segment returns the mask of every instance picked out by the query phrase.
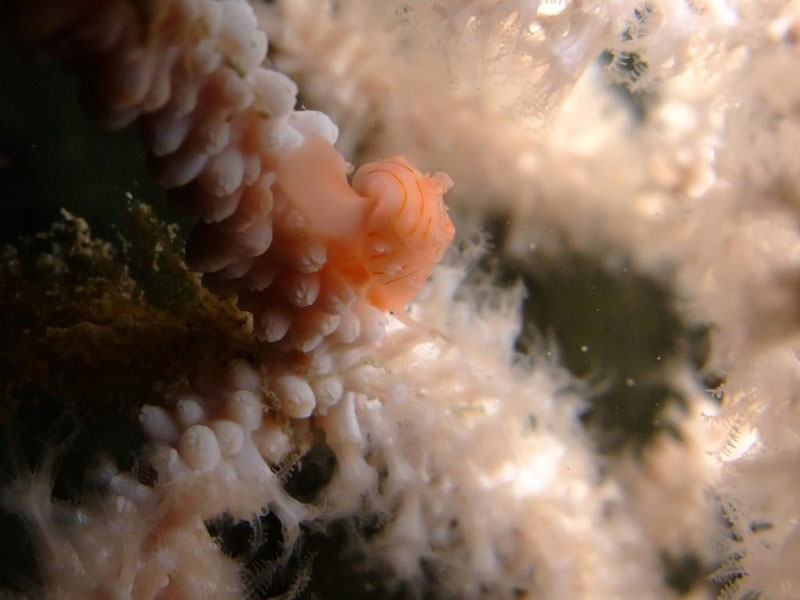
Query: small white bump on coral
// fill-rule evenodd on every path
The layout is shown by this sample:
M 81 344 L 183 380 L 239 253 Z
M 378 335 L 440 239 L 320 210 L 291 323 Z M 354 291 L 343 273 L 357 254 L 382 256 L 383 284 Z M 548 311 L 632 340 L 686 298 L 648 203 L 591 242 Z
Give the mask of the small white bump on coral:
M 139 417 L 139 422 L 145 434 L 149 437 L 153 439 L 169 443 L 173 442 L 179 438 L 179 431 L 167 411 L 160 407 L 156 406 L 146 406 L 142 408 Z
M 245 431 L 250 432 L 259 428 L 261 424 L 264 408 L 259 397 L 250 390 L 244 389 L 235 392 L 227 402 L 227 413 L 231 419 L 239 424 Z
M 289 114 L 289 125 L 298 131 L 305 137 L 314 136 L 318 136 L 323 138 L 331 144 L 335 143 L 338 137 L 338 128 L 326 114 L 318 111 L 308 110 L 303 111 L 295 111 Z
M 290 329 L 292 322 L 292 314 L 287 310 L 279 308 L 265 308 L 256 314 L 255 332 L 256 336 L 261 340 L 268 342 L 277 342 L 284 338 Z
M 202 398 L 194 394 L 187 393 L 180 396 L 176 403 L 175 411 L 175 418 L 177 423 L 182 429 L 186 429 L 193 425 L 200 423 L 205 417 L 205 412 L 202 406 Z
M 212 423 L 211 428 L 215 435 L 222 455 L 227 456 L 231 456 L 239 453 L 244 445 L 244 432 L 241 426 L 237 422 L 226 420 L 217 420 Z
M 280 407 L 283 413 L 292 418 L 305 418 L 310 416 L 313 412 L 316 405 L 316 399 L 313 391 L 307 380 L 294 374 L 282 374 L 273 381 L 273 388 L 280 403 Z
M 341 398 L 343 394 L 343 386 L 341 378 L 336 375 L 329 375 L 327 376 L 314 378 L 311 383 L 316 399 L 317 405 L 317 409 L 320 414 L 325 414 L 328 408 L 335 405 Z
M 191 469 L 202 472 L 209 471 L 215 468 L 219 462 L 222 455 L 218 441 L 214 433 L 210 428 L 203 425 L 197 424 L 190 427 L 182 434 L 178 444 L 178 450 L 181 457 Z
M 238 390 L 246 390 L 252 392 L 258 392 L 262 384 L 262 378 L 258 371 L 246 361 L 237 358 L 230 364 L 227 371 L 227 380 L 232 388 Z
M 291 439 L 284 429 L 274 424 L 266 424 L 254 438 L 259 451 L 264 458 L 271 464 L 277 465 L 286 458 L 292 449 Z

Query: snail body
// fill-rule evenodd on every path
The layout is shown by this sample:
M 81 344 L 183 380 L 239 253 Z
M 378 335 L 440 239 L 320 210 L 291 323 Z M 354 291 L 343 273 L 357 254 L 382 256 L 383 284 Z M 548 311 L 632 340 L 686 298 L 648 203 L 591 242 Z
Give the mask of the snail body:
M 351 186 L 347 181 L 349 166 L 327 140 L 317 138 L 309 140 L 281 165 L 278 171 L 279 185 L 303 217 L 309 235 L 322 239 L 328 247 L 326 269 L 336 271 L 373 306 L 383 311 L 400 311 L 419 291 L 453 239 L 454 229 L 443 201 L 443 195 L 454 183 L 445 173 L 426 175 L 413 168 L 403 156 L 397 156 L 365 164 L 354 175 Z M 300 170 L 314 173 L 314 177 L 300 176 Z

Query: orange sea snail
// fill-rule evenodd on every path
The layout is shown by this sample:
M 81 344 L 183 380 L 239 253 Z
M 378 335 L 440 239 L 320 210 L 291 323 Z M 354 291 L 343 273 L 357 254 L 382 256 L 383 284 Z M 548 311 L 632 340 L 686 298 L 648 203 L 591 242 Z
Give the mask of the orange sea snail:
M 370 286 L 367 295 L 372 304 L 385 310 L 401 308 L 414 297 L 423 286 L 434 267 L 441 259 L 454 237 L 454 228 L 443 201 L 443 195 L 454 183 L 445 173 L 437 173 L 432 176 L 424 175 L 412 167 L 404 157 L 397 156 L 366 164 L 357 171 L 353 179 L 353 187 L 357 193 L 374 201 L 374 205 L 367 218 L 361 239 L 364 267 L 370 276 Z
M 454 229 L 443 201 L 443 195 L 454 183 L 445 173 L 425 175 L 413 168 L 404 157 L 398 156 L 365 164 L 354 175 L 351 188 L 346 177 L 350 167 L 326 139 L 311 138 L 282 162 L 278 170 L 279 185 L 302 215 L 310 233 L 325 239 L 328 247 L 327 268 L 335 270 L 376 307 L 382 310 L 401 310 L 419 291 L 453 239 Z

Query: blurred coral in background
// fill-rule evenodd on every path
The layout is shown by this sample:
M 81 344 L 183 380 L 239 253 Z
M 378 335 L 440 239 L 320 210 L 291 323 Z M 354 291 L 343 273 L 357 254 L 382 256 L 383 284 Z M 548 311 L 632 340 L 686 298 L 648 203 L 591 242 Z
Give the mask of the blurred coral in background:
M 800 3 L 782 1 L 624 0 L 275 0 L 32 0 L 3 7 L 0 112 L 0 181 L 5 249 L 0 269 L 2 356 L 2 594 L 10 598 L 749 598 L 799 597 L 798 408 L 800 137 Z

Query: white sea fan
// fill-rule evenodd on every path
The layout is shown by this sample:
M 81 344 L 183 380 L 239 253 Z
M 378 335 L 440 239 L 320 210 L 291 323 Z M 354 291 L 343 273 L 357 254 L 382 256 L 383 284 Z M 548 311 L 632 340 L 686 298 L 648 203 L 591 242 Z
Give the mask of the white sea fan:
M 164 573 L 185 571 L 188 591 L 216 572 L 229 595 L 243 593 L 231 576 L 231 563 L 212 547 L 201 520 L 225 508 L 244 518 L 270 503 L 292 539 L 302 523 L 364 513 L 379 514 L 386 526 L 367 544 L 405 578 L 420 581 L 421 560 L 434 565 L 439 582 L 450 595 L 512 597 L 522 591 L 546 598 L 670 597 L 662 582 L 661 551 L 691 551 L 713 560 L 707 541 L 715 511 L 706 504 L 706 490 L 714 484 L 731 525 L 727 561 L 719 573 L 730 594 L 756 592 L 780 599 L 797 597 L 798 510 L 792 500 L 797 489 L 797 279 L 800 239 L 797 229 L 798 36 L 797 3 L 660 0 L 649 2 L 459 0 L 405 3 L 295 0 L 261 9 L 280 50 L 273 63 L 298 79 L 302 101 L 331 115 L 340 127 L 339 148 L 348 156 L 406 152 L 428 170 L 444 168 L 454 177 L 460 206 L 477 213 L 503 208 L 511 223 L 507 252 L 523 255 L 535 243 L 564 239 L 587 253 L 622 247 L 639 267 L 659 276 L 669 273 L 688 319 L 710 323 L 710 366 L 726 377 L 715 445 L 699 414 L 710 408 L 683 365 L 671 377 L 689 399 L 683 445 L 663 441 L 646 452 L 642 464 L 601 461 L 577 420 L 584 389 L 540 357 L 523 359 L 512 352 L 520 290 L 500 291 L 487 282 L 462 287 L 467 260 L 440 267 L 404 325 L 393 320 L 383 341 L 349 349 L 334 345 L 303 359 L 286 358 L 250 365 L 258 384 L 212 381 L 194 401 L 142 412 L 151 457 L 165 488 L 143 491 L 115 472 L 106 482 L 110 492 L 87 507 L 87 520 L 67 509 L 68 525 L 53 520 L 46 473 L 19 481 L 4 497 L 9 506 L 27 518 L 42 547 L 82 568 L 44 571 L 50 589 L 85 594 L 119 584 L 130 595 L 142 555 L 148 590 L 168 589 Z M 337 457 L 336 472 L 313 507 L 288 499 L 269 469 L 311 436 L 313 423 Z M 138 538 L 122 536 L 124 582 L 95 567 L 102 557 L 122 551 L 115 543 L 85 544 L 108 531 L 152 532 L 148 501 L 172 508 L 168 542 L 155 562 Z M 307 121 L 284 102 L 276 148 L 293 148 L 309 127 L 335 139 L 335 126 L 323 117 Z M 219 152 L 204 184 L 222 194 L 246 172 L 237 155 Z M 127 71 L 105 70 L 117 124 L 135 117 Z M 649 92 L 649 97 L 615 93 L 593 60 L 607 49 L 612 77 Z M 154 153 L 174 151 L 183 130 L 170 126 L 153 138 Z M 261 44 L 237 44 L 235 35 L 221 38 L 257 66 Z M 203 547 L 208 571 L 192 578 L 197 565 L 180 540 Z M 178 165 L 176 182 L 207 167 L 194 154 Z M 294 83 L 275 73 L 285 92 L 272 100 L 294 96 Z M 305 279 L 292 288 L 296 298 L 307 299 L 311 284 Z M 109 39 L 91 27 L 88 39 L 102 49 Z M 164 92 L 155 88 L 140 99 L 144 110 Z M 120 498 L 135 511 L 106 512 Z M 358 314 L 359 328 L 383 317 Z M 664 531 L 664 514 L 676 520 Z
M 7 507 L 27 517 L 44 560 L 55 552 L 70 557 L 69 569 L 44 569 L 44 597 L 100 597 L 109 589 L 119 590 L 123 597 L 154 598 L 166 592 L 180 598 L 234 598 L 247 593 L 235 576 L 237 566 L 214 545 L 202 523 L 221 513 L 247 519 L 267 508 L 281 520 L 288 553 L 303 523 L 319 528 L 333 520 L 355 514 L 378 515 L 384 526 L 366 543 L 367 552 L 391 564 L 395 577 L 422 584 L 422 563 L 437 574 L 435 584 L 446 596 L 512 598 L 522 591 L 546 598 L 618 598 L 627 595 L 670 597 L 662 582 L 658 546 L 646 530 L 654 524 L 630 509 L 631 497 L 616 476 L 603 475 L 587 433 L 575 418 L 584 405 L 575 381 L 543 355 L 535 358 L 516 355 L 512 346 L 520 325 L 518 306 L 524 290 L 518 285 L 499 291 L 485 275 L 469 285 L 463 281 L 480 252 L 473 248 L 436 271 L 430 286 L 412 308 L 413 321 L 408 327 L 396 322 L 368 354 L 355 352 L 337 358 L 335 372 L 342 385 L 340 400 L 310 419 L 288 419 L 282 414 L 281 387 L 304 383 L 272 378 L 267 367 L 238 361 L 223 369 L 206 368 L 190 389 L 178 392 L 165 407 L 145 406 L 139 420 L 149 441 L 139 455 L 158 474 L 148 487 L 103 461 L 91 473 L 101 494 L 86 498 L 79 509 L 50 500 L 49 471 L 20 479 L 4 493 Z M 304 504 L 287 496 L 274 472 L 292 451 L 313 439 L 317 427 L 336 457 L 334 476 L 313 502 Z M 674 495 L 675 509 L 708 523 L 708 506 L 696 498 Z M 121 556 L 123 577 L 100 558 Z M 703 479 L 684 472 L 684 485 L 703 486 Z M 65 565 L 63 557 L 46 564 Z
M 492 210 L 504 202 L 513 231 L 509 250 L 527 256 L 532 240 L 541 246 L 550 231 L 591 253 L 611 245 L 627 249 L 635 262 L 653 273 L 671 272 L 690 318 L 711 323 L 712 349 L 709 365 L 726 375 L 722 423 L 740 422 L 745 432 L 754 426 L 760 441 L 740 470 L 734 460 L 726 488 L 739 498 L 772 486 L 754 475 L 763 464 L 775 479 L 794 467 L 791 439 L 775 431 L 795 431 L 797 419 L 782 410 L 792 375 L 778 367 L 789 362 L 798 335 L 796 279 L 799 242 L 797 232 L 796 137 L 797 3 L 775 2 L 662 2 L 642 4 L 596 3 L 606 27 L 598 47 L 611 50 L 613 75 L 637 87 L 650 87 L 638 118 L 591 68 L 564 103 L 548 114 L 549 126 L 535 136 L 522 132 L 519 107 L 498 114 L 484 95 L 459 83 L 459 49 L 463 32 L 501 14 L 527 15 L 523 6 L 504 2 L 472 3 L 430 3 L 410 14 L 399 13 L 401 36 L 411 48 L 434 48 L 434 62 L 417 60 L 413 77 L 398 64 L 407 48 L 397 49 L 382 33 L 368 62 L 358 60 L 364 37 L 352 24 L 356 10 L 299 19 L 301 8 L 280 5 L 279 62 L 297 77 L 309 102 L 338 115 L 349 152 L 358 147 L 370 152 L 384 144 L 411 148 L 425 161 L 442 154 L 455 181 L 469 182 L 459 200 L 479 212 L 484 198 L 492 198 Z M 764 534 L 744 536 L 741 544 L 752 585 L 778 597 L 791 597 L 791 571 L 779 572 L 797 554 L 779 551 L 793 540 L 791 532 L 774 525 L 782 542 L 759 543 Z M 525 56 L 519 47 L 496 36 L 497 49 L 463 53 L 485 73 L 495 63 L 501 73 L 509 58 Z M 365 129 L 351 126 L 351 106 L 371 108 L 372 119 Z M 334 54 L 308 51 L 324 44 L 330 33 L 349 51 Z M 539 4 L 536 11 L 569 15 L 570 3 Z M 409 108 L 403 98 L 423 98 L 427 113 Z M 297 31 L 315 32 L 305 45 L 293 43 Z M 328 69 L 327 57 L 358 68 Z M 391 101 L 380 106 L 373 98 L 390 89 Z M 753 507 L 771 503 L 767 496 L 749 499 Z M 346 72 L 351 76 L 341 86 L 336 74 Z M 512 78 L 509 84 L 522 90 L 526 84 Z M 785 522 L 786 514 L 774 512 L 776 523 Z M 764 508 L 757 518 L 771 523 Z M 777 569 L 762 572 L 769 559 Z M 433 21 L 441 27 L 428 37 Z M 474 37 L 483 44 L 492 34 Z M 511 28 L 511 39 L 522 30 Z
M 507 598 L 521 592 L 543 597 L 614 598 L 632 592 L 656 598 L 664 592 L 658 576 L 660 561 L 635 522 L 628 519 L 624 496 L 614 482 L 603 481 L 586 435 L 574 419 L 584 402 L 569 388 L 570 378 L 542 357 L 534 361 L 513 353 L 512 344 L 519 327 L 520 286 L 498 291 L 488 279 L 464 287 L 464 266 L 460 260 L 438 270 L 411 314 L 441 332 L 441 336 L 405 328 L 389 334 L 374 350 L 375 363 L 355 370 L 352 389 L 362 392 L 336 409 L 351 411 L 351 416 L 332 425 L 346 428 L 347 435 L 331 435 L 331 422 L 323 425 L 330 440 L 359 449 L 351 454 L 360 465 L 344 466 L 330 485 L 352 489 L 357 483 L 345 474 L 375 469 L 373 478 L 359 477 L 367 498 L 367 509 L 388 511 L 393 516 L 382 533 L 369 543 L 405 577 L 419 577 L 421 557 L 430 562 L 448 595 Z M 377 473 L 385 473 L 374 489 Z M 609 562 L 615 565 L 613 574 L 606 569 Z M 369 397 L 374 389 L 381 401 Z M 368 464 L 360 463 L 365 450 Z

